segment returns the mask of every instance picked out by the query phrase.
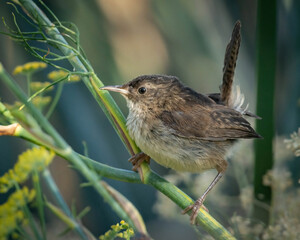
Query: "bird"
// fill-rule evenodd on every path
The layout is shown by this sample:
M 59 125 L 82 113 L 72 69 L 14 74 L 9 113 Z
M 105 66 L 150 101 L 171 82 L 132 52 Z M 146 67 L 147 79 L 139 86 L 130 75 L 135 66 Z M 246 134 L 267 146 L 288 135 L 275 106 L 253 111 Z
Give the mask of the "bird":
M 179 171 L 198 173 L 212 169 L 217 169 L 217 175 L 200 198 L 182 211 L 183 215 L 191 210 L 190 221 L 193 225 L 200 207 L 205 208 L 203 203 L 207 195 L 225 173 L 228 165 L 226 158 L 228 151 L 238 139 L 262 138 L 245 118 L 244 116 L 260 118 L 243 108 L 244 96 L 240 91 L 239 87 L 233 89 L 233 79 L 241 38 L 240 33 L 241 23 L 237 20 L 232 35 L 226 50 L 223 71 L 223 81 L 220 87 L 220 93 L 206 94 L 201 94 L 186 86 L 176 76 L 162 75 L 142 75 L 122 85 L 106 86 L 99 89 L 120 93 L 126 100 L 129 111 L 126 124 L 130 136 L 136 143 L 142 152 L 133 156 L 130 160 L 134 166 L 133 170 L 138 170 L 140 165 L 144 161 L 148 162 L 152 159 L 162 166 Z

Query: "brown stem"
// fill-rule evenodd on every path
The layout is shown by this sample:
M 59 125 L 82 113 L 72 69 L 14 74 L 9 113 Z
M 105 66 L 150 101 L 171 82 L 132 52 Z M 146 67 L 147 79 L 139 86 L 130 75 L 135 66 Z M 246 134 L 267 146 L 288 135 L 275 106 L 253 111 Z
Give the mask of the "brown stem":
M 17 123 L 13 123 L 15 124 L 11 124 L 6 126 L 0 125 L 0 136 L 6 135 L 9 136 L 13 136 L 15 132 L 16 128 L 20 125 Z

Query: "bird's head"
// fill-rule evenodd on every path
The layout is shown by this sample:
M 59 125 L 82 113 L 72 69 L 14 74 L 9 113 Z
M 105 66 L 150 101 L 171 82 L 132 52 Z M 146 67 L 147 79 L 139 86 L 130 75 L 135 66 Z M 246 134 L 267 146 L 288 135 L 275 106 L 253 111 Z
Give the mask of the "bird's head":
M 175 99 L 177 94 L 180 93 L 180 89 L 184 87 L 183 86 L 176 77 L 172 76 L 160 75 L 145 75 L 138 77 L 127 83 L 123 85 L 107 86 L 100 88 L 102 90 L 106 90 L 120 93 L 126 99 L 129 109 L 133 107 L 138 107 L 145 110 L 150 108 L 157 107 L 166 107 L 166 105 Z

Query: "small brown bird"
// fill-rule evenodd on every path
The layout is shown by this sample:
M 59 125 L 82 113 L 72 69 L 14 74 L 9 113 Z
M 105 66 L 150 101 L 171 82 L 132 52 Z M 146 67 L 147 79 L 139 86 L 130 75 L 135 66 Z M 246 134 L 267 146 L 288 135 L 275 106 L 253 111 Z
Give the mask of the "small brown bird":
M 127 118 L 127 127 L 130 135 L 143 152 L 134 156 L 131 160 L 134 165 L 134 169 L 138 168 L 142 161 L 152 159 L 164 166 L 180 171 L 194 172 L 195 173 L 210 169 L 216 169 L 218 174 L 201 197 L 183 211 L 185 213 L 192 210 L 190 223 L 194 223 L 198 210 L 202 205 L 208 193 L 215 185 L 223 175 L 227 167 L 226 155 L 228 150 L 238 138 L 260 138 L 261 136 L 255 132 L 248 121 L 244 119 L 243 115 L 258 117 L 242 108 L 244 98 L 238 89 L 233 92 L 232 85 L 234 72 L 240 41 L 240 22 L 237 22 L 233 31 L 231 40 L 227 47 L 225 57 L 223 72 L 223 83 L 221 87 L 221 94 L 211 94 L 205 95 L 198 93 L 182 84 L 177 77 L 161 75 L 146 75 L 138 77 L 123 85 L 101 87 L 102 89 L 121 93 L 125 97 L 129 110 L 129 114 Z

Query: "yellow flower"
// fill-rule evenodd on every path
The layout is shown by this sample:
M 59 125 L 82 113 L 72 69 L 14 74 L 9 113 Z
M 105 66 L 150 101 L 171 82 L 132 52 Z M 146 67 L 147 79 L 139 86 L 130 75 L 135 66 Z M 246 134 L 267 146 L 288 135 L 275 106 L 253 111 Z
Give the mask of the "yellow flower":
M 13 169 L 11 169 L 0 178 L 0 192 L 6 192 L 17 183 L 21 183 L 25 181 L 33 170 L 41 171 L 47 167 L 50 163 L 54 157 L 54 153 L 49 151 L 44 148 L 35 147 L 35 148 L 30 149 L 18 156 L 18 160 Z
M 24 75 L 32 73 L 45 68 L 47 67 L 47 64 L 43 62 L 29 62 L 23 65 L 20 65 L 15 68 L 13 72 L 14 75 L 20 74 L 24 74 Z
M 30 83 L 30 87 L 32 91 L 32 92 L 36 92 L 41 90 L 41 89 L 45 88 L 51 84 L 50 82 L 32 82 Z M 53 90 L 53 86 L 50 87 L 44 90 L 45 91 L 49 91 Z
M 0 239 L 7 239 L 8 235 L 12 234 L 17 227 L 22 224 L 24 224 L 25 219 L 25 215 L 23 211 L 24 207 L 29 203 L 32 202 L 35 196 L 35 190 L 30 190 L 26 187 L 21 188 L 23 189 L 18 190 L 11 194 L 6 202 L 1 205 L 0 206 Z
M 134 236 L 134 232 L 132 228 L 130 228 L 128 223 L 127 223 L 123 220 L 121 220 L 120 225 L 118 222 L 116 225 L 112 225 L 111 228 L 111 230 L 107 231 L 105 234 L 100 236 L 99 239 L 102 240 L 109 240 L 114 239 L 117 237 L 126 239 L 130 239 L 130 237 Z
M 35 96 L 35 97 L 31 99 L 31 101 L 36 107 L 40 109 L 46 106 L 51 102 L 52 98 L 53 97 L 47 96 Z M 22 111 L 19 110 L 23 110 L 24 104 L 18 101 L 15 101 L 14 104 L 7 104 L 6 102 L 5 106 L 7 109 L 11 111 L 13 115 L 17 112 L 18 112 L 17 114 L 21 116 L 22 115 L 26 112 Z
M 22 102 L 16 101 L 12 104 L 4 103 L 6 104 L 4 104 L 6 108 L 10 111 L 17 110 L 18 109 L 23 105 Z
M 38 108 L 42 108 L 50 103 L 52 98 L 50 96 L 40 97 L 42 96 L 37 96 L 32 99 L 32 103 Z
M 68 72 L 61 70 L 56 70 L 58 71 L 53 71 L 48 74 L 48 78 L 53 81 L 56 81 L 66 77 L 68 74 Z M 71 75 L 68 77 L 68 81 L 73 82 L 79 81 L 80 79 L 81 78 L 77 75 Z

